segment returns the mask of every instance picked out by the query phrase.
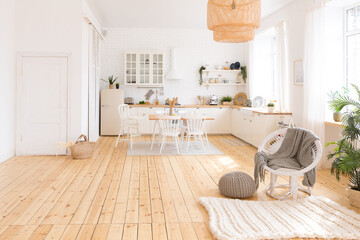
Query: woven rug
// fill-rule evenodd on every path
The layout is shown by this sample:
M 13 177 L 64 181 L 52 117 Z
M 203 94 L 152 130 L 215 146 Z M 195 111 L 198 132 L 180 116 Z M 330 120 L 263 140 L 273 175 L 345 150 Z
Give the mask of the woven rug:
M 207 209 L 210 219 L 210 229 L 213 235 L 219 240 L 262 239 L 310 238 L 339 239 L 360 239 L 360 215 L 324 197 L 315 197 L 313 196 L 296 201 L 292 200 L 280 201 L 246 201 L 229 199 L 206 197 L 200 198 L 200 203 Z
M 221 141 L 226 144 L 230 146 L 241 146 L 250 145 L 244 141 L 243 141 L 239 139 L 235 138 L 233 139 L 222 139 Z
M 178 154 L 175 143 L 166 143 L 161 154 L 160 152 L 160 146 L 155 142 L 152 151 L 150 142 L 134 142 L 132 150 L 129 145 L 127 152 L 127 155 L 130 156 L 156 155 L 221 155 L 225 154 L 211 143 L 205 143 L 205 152 L 203 149 L 198 143 L 190 143 L 188 152 L 186 149 L 186 144 L 182 144 L 180 148 L 180 154 Z

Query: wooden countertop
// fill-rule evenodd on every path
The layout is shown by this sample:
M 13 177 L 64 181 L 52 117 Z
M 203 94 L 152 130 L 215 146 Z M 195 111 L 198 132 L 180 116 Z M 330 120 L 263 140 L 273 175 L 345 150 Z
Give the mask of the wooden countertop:
M 245 108 L 245 107 L 244 106 L 230 105 L 199 105 L 195 104 L 193 105 L 183 105 L 175 106 L 175 108 L 231 108 L 236 109 Z M 259 109 L 253 108 L 255 109 L 247 108 L 246 109 L 255 113 L 256 113 L 264 115 L 292 115 L 292 113 L 288 112 L 282 112 L 276 111 L 272 113 L 267 112 L 266 110 Z M 136 104 L 132 105 L 129 105 L 129 107 L 138 107 L 165 108 L 169 108 L 169 106 L 167 105 L 163 105 L 145 104 Z
M 171 118 L 171 116 L 165 115 L 149 115 L 149 120 L 154 120 L 167 119 L 168 116 L 170 120 Z M 205 117 L 202 119 L 207 120 L 215 120 L 215 118 L 213 117 Z M 185 120 L 188 118 L 184 117 L 181 117 L 181 120 Z
M 198 105 L 194 104 L 196 105 L 181 105 L 173 107 L 175 108 L 221 108 L 219 107 L 225 108 L 229 108 L 233 106 L 225 105 Z M 145 104 L 135 104 L 133 105 L 129 105 L 129 107 L 146 107 L 163 108 L 169 108 L 169 106 L 167 105 L 163 105 Z

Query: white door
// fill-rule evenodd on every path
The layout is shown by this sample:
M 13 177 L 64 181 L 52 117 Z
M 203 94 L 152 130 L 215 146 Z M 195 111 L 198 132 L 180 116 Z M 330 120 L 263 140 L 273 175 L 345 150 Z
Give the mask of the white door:
M 37 57 L 23 56 L 21 59 L 21 72 L 19 91 L 19 135 L 17 155 L 43 155 L 66 154 L 65 150 L 57 152 L 57 143 L 67 141 L 67 103 L 68 93 L 67 89 L 68 79 L 68 57 L 53 57 L 43 56 Z

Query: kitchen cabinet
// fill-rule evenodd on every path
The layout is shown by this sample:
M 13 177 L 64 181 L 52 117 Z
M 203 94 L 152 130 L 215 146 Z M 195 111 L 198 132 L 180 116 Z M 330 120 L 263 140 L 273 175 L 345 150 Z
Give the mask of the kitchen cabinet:
M 125 75 L 124 77 L 125 81 L 125 85 L 156 85 L 154 86 L 160 85 L 160 86 L 164 84 L 164 54 L 161 52 L 156 52 L 144 51 L 138 52 L 135 51 L 131 52 L 125 52 Z
M 231 110 L 230 108 L 226 108 L 221 107 L 217 108 L 213 108 L 211 109 L 212 115 L 215 119 L 215 120 L 210 121 L 212 126 L 211 127 L 211 133 L 216 134 L 229 134 L 231 131 L 230 124 L 231 126 Z
M 273 131 L 278 130 L 278 121 L 283 121 L 285 116 L 281 115 L 267 115 L 254 112 L 248 109 L 222 107 L 218 107 L 209 107 L 187 108 L 174 108 L 175 111 L 190 112 L 194 112 L 206 115 L 206 116 L 216 118 L 213 120 L 205 121 L 207 133 L 210 134 L 231 134 L 256 147 L 258 147 L 266 136 Z M 141 117 L 140 124 L 140 130 L 142 134 L 152 134 L 153 129 L 155 122 L 148 120 L 150 114 L 155 114 L 159 111 L 168 112 L 170 108 L 156 107 L 130 107 L 130 115 Z
M 242 109 L 231 109 L 231 133 L 235 136 L 243 140 L 256 147 L 258 147 L 266 136 L 270 133 L 278 129 L 278 122 L 283 121 L 284 115 L 267 115 L 256 113 L 251 112 L 253 111 Z

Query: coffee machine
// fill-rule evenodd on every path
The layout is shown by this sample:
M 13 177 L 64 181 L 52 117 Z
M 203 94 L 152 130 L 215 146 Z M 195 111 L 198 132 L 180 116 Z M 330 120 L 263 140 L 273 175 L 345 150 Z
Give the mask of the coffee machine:
M 212 105 L 218 105 L 218 99 L 214 94 L 210 99 L 209 104 Z

